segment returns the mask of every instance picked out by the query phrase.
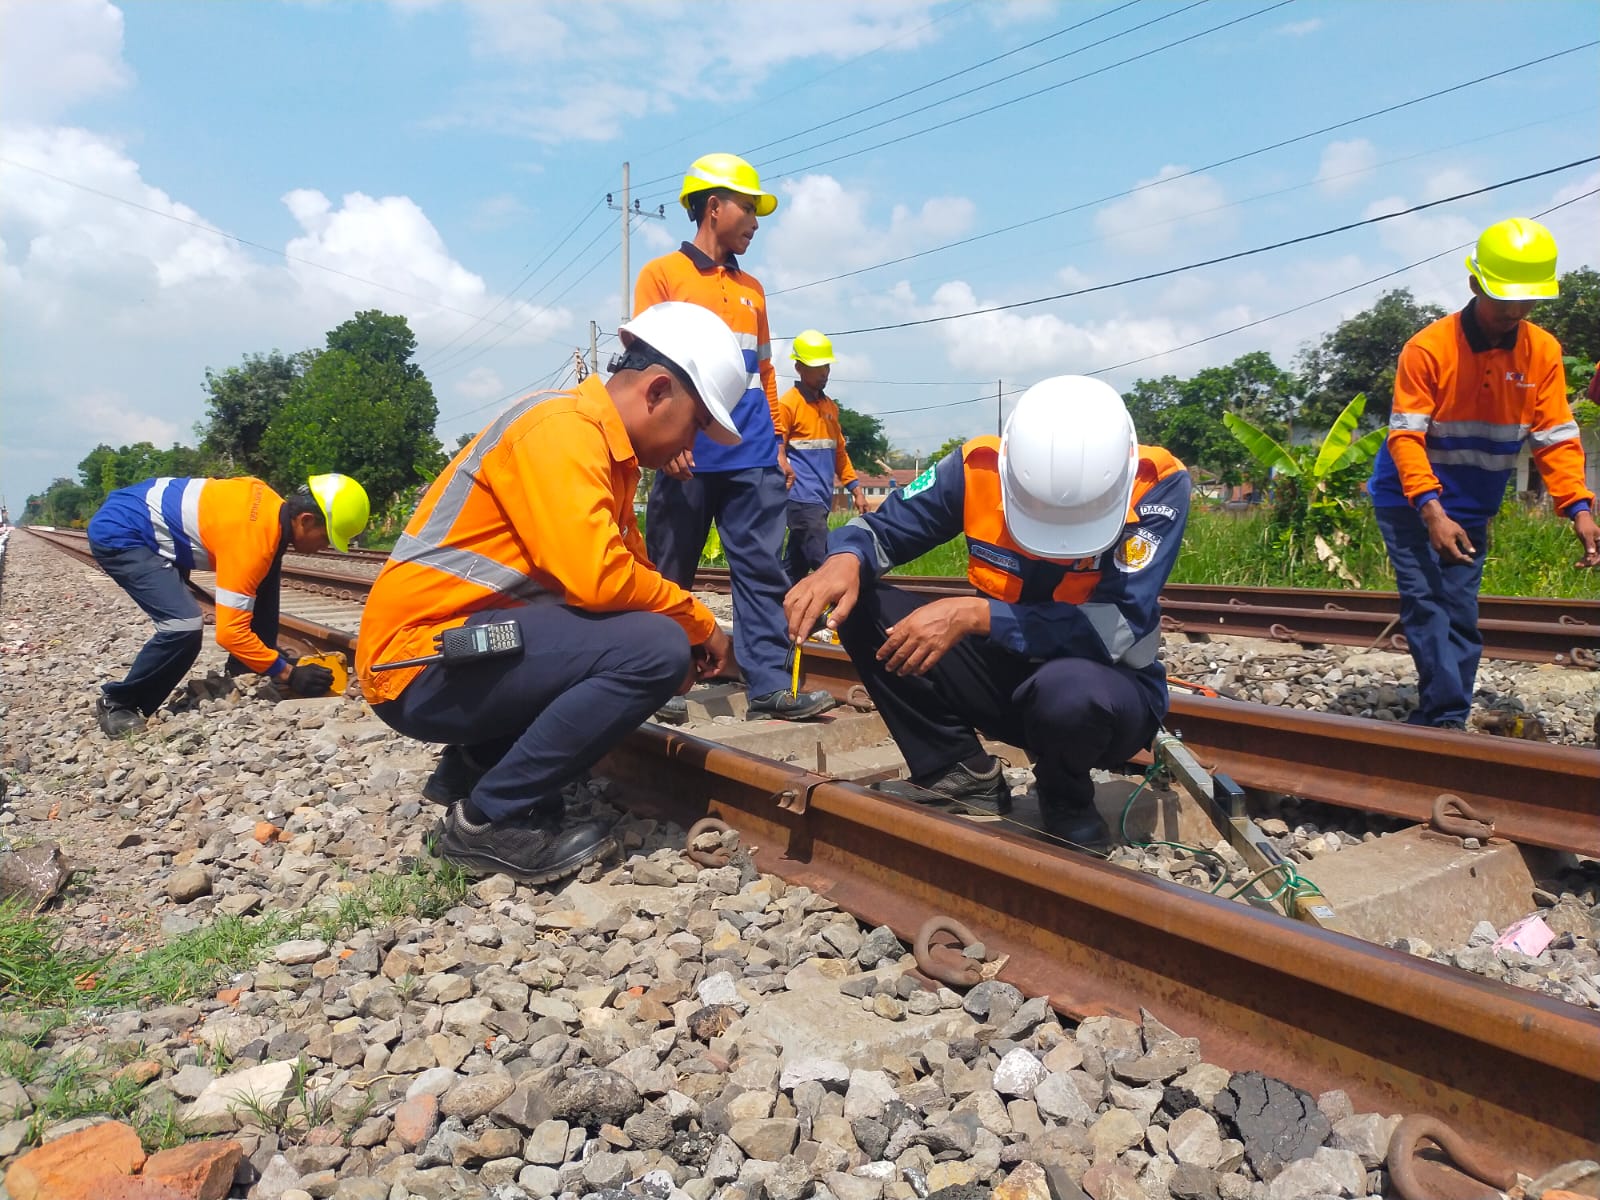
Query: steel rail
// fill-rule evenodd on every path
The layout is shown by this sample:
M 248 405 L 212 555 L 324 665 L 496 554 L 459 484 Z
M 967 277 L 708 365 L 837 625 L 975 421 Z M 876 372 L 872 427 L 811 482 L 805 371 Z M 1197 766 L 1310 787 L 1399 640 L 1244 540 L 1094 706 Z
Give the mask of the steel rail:
M 634 732 L 602 762 L 602 769 L 636 789 L 629 806 L 689 825 L 710 812 L 738 829 L 760 868 L 812 888 L 868 924 L 887 924 L 907 944 L 929 915 L 953 916 L 976 931 L 991 953 L 1010 956 L 1001 977 L 1074 1019 L 1107 1013 L 1135 1019 L 1143 1008 L 1181 1033 L 1201 1039 L 1207 1060 L 1227 1068 L 1262 1070 L 1313 1092 L 1341 1087 L 1361 1109 L 1422 1114 L 1444 1120 L 1499 1162 L 1533 1173 L 1589 1153 L 1600 1136 L 1600 1016 L 1532 993 L 1046 846 L 677 732 L 648 725 Z M 317 626 L 326 645 L 354 649 L 349 633 Z M 806 658 L 813 666 L 840 658 L 819 647 Z
M 1226 772 L 1243 786 L 1426 823 L 1440 793 L 1454 793 L 1492 820 L 1497 837 L 1600 857 L 1600 755 L 1589 749 L 1431 729 L 1173 692 L 1167 724 L 1209 768 Z M 803 659 L 806 682 L 844 698 L 860 678 L 842 649 L 808 643 Z
M 1002 977 L 1075 1019 L 1105 1012 L 1136 1020 L 1141 1007 L 1181 1033 L 1199 1038 L 1208 1062 L 1281 1076 L 1310 1091 L 1344 1088 L 1359 1109 L 1438 1116 L 1509 1164 L 1531 1172 L 1590 1153 L 1600 1134 L 1600 1015 L 1560 1002 L 1041 844 L 679 733 L 645 726 L 612 752 L 599 769 L 658 801 L 655 812 L 686 827 L 709 813 L 738 829 L 761 869 L 812 888 L 869 924 L 887 924 L 907 944 L 930 915 L 952 916 L 974 930 L 992 954 L 1011 956 Z

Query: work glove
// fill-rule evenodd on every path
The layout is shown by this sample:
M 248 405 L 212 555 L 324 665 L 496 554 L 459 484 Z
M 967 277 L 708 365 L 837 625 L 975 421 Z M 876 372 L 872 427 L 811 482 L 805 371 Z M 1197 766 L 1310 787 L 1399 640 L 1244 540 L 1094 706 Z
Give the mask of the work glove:
M 333 674 L 328 668 L 317 665 L 298 665 L 293 668 L 287 679 L 287 686 L 292 695 L 303 698 L 325 696 L 329 694 L 332 688 L 334 678 Z

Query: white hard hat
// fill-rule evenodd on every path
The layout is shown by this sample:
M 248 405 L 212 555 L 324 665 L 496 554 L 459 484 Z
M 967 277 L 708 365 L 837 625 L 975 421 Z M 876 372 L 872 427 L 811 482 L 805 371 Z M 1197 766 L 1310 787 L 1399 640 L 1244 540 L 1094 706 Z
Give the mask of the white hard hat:
M 687 302 L 669 301 L 652 305 L 618 328 L 619 335 L 625 347 L 642 340 L 672 362 L 688 379 L 715 421 L 705 434 L 721 445 L 735 445 L 742 439 L 730 413 L 750 386 L 750 372 L 746 369 L 744 353 L 729 327 L 708 309 Z
M 1120 395 L 1106 382 L 1083 376 L 1059 376 L 1039 382 L 1022 395 L 1004 428 L 1000 449 L 1000 473 L 1005 526 L 1017 544 L 1033 554 L 1058 560 L 1096 555 L 1113 545 L 1124 526 L 1137 472 L 1137 435 Z

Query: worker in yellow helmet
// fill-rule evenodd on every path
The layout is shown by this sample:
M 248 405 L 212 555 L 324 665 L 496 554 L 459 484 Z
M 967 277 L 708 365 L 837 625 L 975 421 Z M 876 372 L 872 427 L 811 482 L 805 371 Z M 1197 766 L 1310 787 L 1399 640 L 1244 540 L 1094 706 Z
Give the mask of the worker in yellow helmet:
M 280 565 L 287 549 L 311 554 L 331 546 L 344 553 L 369 520 L 369 500 L 361 484 L 347 475 L 328 473 L 313 476 L 285 500 L 259 479 L 155 478 L 112 492 L 87 525 L 90 549 L 99 564 L 155 622 L 156 634 L 144 645 L 124 680 L 104 684 L 95 705 L 101 731 L 113 737 L 142 727 L 194 664 L 203 640 L 203 614 L 186 584 L 191 569 L 215 572 L 216 641 L 247 669 L 267 676 L 296 696 L 325 695 L 333 685 L 333 673 L 324 666 L 294 663 L 277 650 Z
M 1470 713 L 1481 646 L 1477 603 L 1490 522 L 1497 512 L 1523 445 L 1528 444 L 1557 512 L 1571 521 L 1583 551 L 1578 567 L 1600 566 L 1600 531 L 1594 521 L 1579 431 L 1568 402 L 1561 347 L 1551 334 L 1526 320 L 1537 302 L 1557 296 L 1556 243 L 1548 229 L 1534 220 L 1512 218 L 1485 229 L 1466 263 L 1472 297 L 1464 309 L 1430 324 L 1407 342 L 1399 357 L 1388 437 L 1378 455 L 1368 487 L 1401 593 L 1401 624 L 1418 673 L 1418 706 L 1407 722 L 1441 728 L 1463 729 Z
M 857 477 L 846 446 L 837 403 L 826 392 L 834 358 L 831 340 L 819 330 L 807 329 L 794 338 L 791 354 L 799 382 L 780 398 L 779 436 L 785 444 L 792 473 L 786 507 L 788 534 L 783 565 L 792 584 L 798 582 L 821 565 L 827 556 L 828 518 L 833 502 L 835 479 L 844 487 L 853 507 L 859 507 Z
M 746 252 L 762 218 L 777 210 L 777 197 L 763 190 L 755 167 L 733 154 L 715 153 L 696 159 L 684 178 L 679 198 L 695 227 L 694 237 L 675 251 L 645 264 L 636 283 L 635 313 L 665 301 L 685 301 L 712 311 L 733 331 L 754 381 L 732 411 L 741 439 L 734 445 L 719 445 L 704 435 L 657 474 L 648 502 L 645 534 L 648 555 L 662 575 L 685 589 L 691 587 L 711 525 L 715 522 L 730 569 L 737 659 L 746 679 L 749 717 L 800 720 L 818 715 L 835 703 L 826 690 L 795 694 L 785 663 L 790 648 L 781 604 L 788 582 L 778 557 L 785 530 L 786 486 L 795 479 L 779 434 L 780 415 L 764 288 L 740 264 L 737 256 Z M 661 708 L 660 719 L 677 723 L 688 716 L 685 699 L 676 696 Z

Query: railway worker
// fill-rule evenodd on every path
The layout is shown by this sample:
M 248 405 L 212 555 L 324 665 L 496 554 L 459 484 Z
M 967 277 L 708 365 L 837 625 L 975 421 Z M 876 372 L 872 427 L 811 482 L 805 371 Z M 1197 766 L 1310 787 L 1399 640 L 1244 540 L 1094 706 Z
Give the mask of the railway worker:
M 1569 520 L 1583 551 L 1578 567 L 1600 566 L 1600 533 L 1594 520 L 1579 432 L 1567 399 L 1561 347 L 1551 334 L 1525 320 L 1537 301 L 1557 296 L 1556 244 L 1548 229 L 1533 220 L 1513 218 L 1487 228 L 1466 262 L 1472 296 L 1463 310 L 1431 323 L 1407 342 L 1399 357 L 1388 437 L 1376 459 L 1368 488 L 1395 573 L 1401 600 L 1401 623 L 1418 675 L 1419 704 L 1407 723 L 1462 730 L 1470 713 L 1481 646 L 1477 604 L 1491 519 L 1498 510 L 1525 440 L 1558 512 Z
M 1176 560 L 1189 510 L 1191 480 L 1182 463 L 1163 449 L 1140 445 L 1123 401 L 1107 383 L 1079 375 L 1043 380 L 1023 394 L 1000 435 L 974 438 L 935 464 L 901 492 L 832 533 L 824 566 L 790 591 L 785 604 L 791 635 L 804 637 L 825 609 L 909 767 L 912 786 L 897 793 L 928 803 L 952 802 L 976 811 L 1005 814 L 1012 806 L 1001 763 L 982 750 L 977 731 L 1026 748 L 1033 758 L 1044 831 L 1075 846 L 1099 846 L 1110 836 L 1095 806 L 1091 768 L 1118 765 L 1149 743 L 1168 708 L 1166 677 L 1160 660 L 1159 594 Z M 929 599 L 888 585 L 883 573 L 963 534 L 969 550 L 968 575 L 978 596 Z
M 746 252 L 762 218 L 776 210 L 778 198 L 762 190 L 756 169 L 736 155 L 717 153 L 697 158 L 683 179 L 680 200 L 696 230 L 692 240 L 645 265 L 636 282 L 635 311 L 666 300 L 691 302 L 714 312 L 738 338 L 749 373 L 758 376 L 731 411 L 741 437 L 736 445 L 724 446 L 703 436 L 658 472 L 648 499 L 645 536 L 649 555 L 663 576 L 684 588 L 690 588 L 713 520 L 729 564 L 737 655 L 746 680 L 749 716 L 797 720 L 815 716 L 834 704 L 826 690 L 794 695 L 784 666 L 789 652 L 782 607 L 787 581 L 779 556 L 784 535 L 786 486 L 795 477 L 777 430 L 779 413 L 764 289 L 736 258 Z M 661 719 L 681 722 L 688 714 L 681 696 L 662 708 Z
M 348 475 L 317 474 L 285 500 L 258 479 L 155 478 L 112 492 L 90 520 L 87 531 L 93 557 L 155 623 L 156 633 L 139 652 L 124 680 L 103 685 L 95 706 L 100 729 L 113 737 L 141 728 L 192 667 L 203 641 L 201 609 L 186 585 L 191 569 L 215 571 L 216 641 L 238 662 L 302 697 L 327 694 L 334 675 L 322 665 L 298 665 L 276 650 L 281 564 L 286 550 L 312 554 L 331 545 L 343 553 L 368 522 L 369 502 L 363 487 Z
M 749 382 L 743 354 L 728 327 L 698 306 L 667 302 L 646 309 L 619 330 L 623 347 L 605 380 L 593 374 L 569 392 L 529 396 L 510 408 L 463 448 L 428 489 L 370 593 L 360 631 L 356 668 L 364 693 L 380 719 L 408 737 L 449 744 L 424 794 L 448 806 L 438 851 L 472 875 L 502 873 L 532 884 L 568 875 L 606 852 L 608 828 L 566 815 L 562 791 L 664 702 L 703 675 L 737 668 L 730 640 L 703 604 L 650 566 L 632 508 L 641 466 L 660 468 L 705 434 L 721 447 L 738 443 L 731 411 Z M 436 637 L 449 629 L 516 622 L 523 647 L 510 655 L 387 670 L 382 666 L 431 655 Z
M 805 331 L 795 337 L 791 354 L 800 380 L 780 398 L 778 434 L 785 448 L 790 470 L 787 503 L 788 536 L 785 554 L 785 571 L 794 584 L 821 565 L 827 554 L 828 516 L 831 511 L 836 477 L 849 496 L 852 507 L 859 508 L 857 496 L 858 481 L 846 445 L 837 404 L 825 391 L 834 359 L 831 340 L 815 329 Z

